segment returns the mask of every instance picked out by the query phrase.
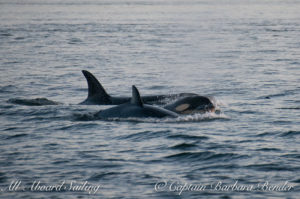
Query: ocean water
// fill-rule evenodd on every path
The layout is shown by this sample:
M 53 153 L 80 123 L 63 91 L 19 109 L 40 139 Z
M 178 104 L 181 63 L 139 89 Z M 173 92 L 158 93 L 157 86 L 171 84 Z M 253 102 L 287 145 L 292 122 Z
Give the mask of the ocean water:
M 300 61 L 300 1 L 294 0 L 191 0 L 183 1 L 163 0 L 145 1 L 115 0 L 111 1 L 47 0 L 0 0 L 0 198 L 214 198 L 300 198 Z M 217 114 L 210 113 L 185 116 L 175 119 L 157 120 L 151 119 L 116 121 L 102 121 L 94 118 L 93 114 L 108 107 L 76 105 L 87 97 L 87 84 L 81 72 L 82 69 L 92 71 L 111 95 L 120 96 L 130 96 L 133 83 L 138 87 L 142 95 L 188 92 L 214 96 L 221 111 Z M 61 103 L 55 105 L 33 106 L 27 102 L 37 98 L 43 98 Z

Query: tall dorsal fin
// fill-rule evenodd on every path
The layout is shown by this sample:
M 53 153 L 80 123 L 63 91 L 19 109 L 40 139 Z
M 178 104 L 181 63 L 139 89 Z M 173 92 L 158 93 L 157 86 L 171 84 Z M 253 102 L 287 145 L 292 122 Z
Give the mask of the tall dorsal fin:
M 84 75 L 87 81 L 88 85 L 88 98 L 93 97 L 93 96 L 97 95 L 102 99 L 109 99 L 110 97 L 100 83 L 91 73 L 85 70 L 82 70 L 82 72 Z
M 140 96 L 138 89 L 133 85 L 132 88 L 132 97 L 130 103 L 133 104 L 134 104 L 141 107 L 143 106 L 143 102 Z

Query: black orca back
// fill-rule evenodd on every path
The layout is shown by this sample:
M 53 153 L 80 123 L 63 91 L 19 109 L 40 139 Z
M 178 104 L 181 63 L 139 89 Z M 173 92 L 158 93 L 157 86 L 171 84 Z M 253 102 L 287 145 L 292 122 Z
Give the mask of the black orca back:
M 112 104 L 111 99 L 111 98 L 107 93 L 103 87 L 97 79 L 89 72 L 85 70 L 81 70 L 84 75 L 87 81 L 88 85 L 88 96 L 86 100 L 81 103 L 82 104 L 104 104 L 102 105 L 108 104 Z

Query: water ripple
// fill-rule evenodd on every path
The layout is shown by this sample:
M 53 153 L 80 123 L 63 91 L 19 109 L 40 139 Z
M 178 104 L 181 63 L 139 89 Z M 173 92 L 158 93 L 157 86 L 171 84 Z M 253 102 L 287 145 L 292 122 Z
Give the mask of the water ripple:
M 113 178 L 117 178 L 121 175 L 126 175 L 130 173 L 128 172 L 104 172 L 96 174 L 95 174 L 88 179 L 88 180 L 95 181 L 103 180 Z
M 158 138 L 162 136 L 164 136 L 170 133 L 171 131 L 169 130 L 165 130 L 167 131 L 145 131 L 132 134 L 123 136 L 116 137 L 121 140 L 123 140 L 130 139 L 128 140 L 137 141 L 142 141 L 146 139 L 149 139 Z
M 20 133 L 22 134 L 17 134 L 9 136 L 6 138 L 7 140 L 12 139 L 19 138 L 23 139 L 21 138 L 27 136 L 30 134 Z
M 252 164 L 245 167 L 253 170 L 269 172 L 276 171 L 298 171 L 300 168 L 300 167 L 296 167 L 285 165 L 283 165 L 279 163 L 268 163 L 264 164 Z
M 235 159 L 239 159 L 246 156 L 241 155 L 233 153 L 216 153 L 211 151 L 208 151 L 204 152 L 184 152 L 171 155 L 164 157 L 167 159 L 172 159 L 175 161 L 182 161 L 184 160 L 189 162 L 190 161 L 208 161 L 206 160 L 215 161 L 230 161 Z
M 182 139 L 187 140 L 200 141 L 207 140 L 210 138 L 206 136 L 188 135 L 182 134 L 177 134 L 175 135 L 169 135 L 168 138 L 173 139 Z
M 175 145 L 169 148 L 172 148 L 170 149 L 182 150 L 191 149 L 197 147 L 197 144 L 193 143 L 184 143 L 186 142 Z
M 292 137 L 300 135 L 300 131 L 286 131 L 288 132 L 284 132 L 279 135 L 282 137 Z

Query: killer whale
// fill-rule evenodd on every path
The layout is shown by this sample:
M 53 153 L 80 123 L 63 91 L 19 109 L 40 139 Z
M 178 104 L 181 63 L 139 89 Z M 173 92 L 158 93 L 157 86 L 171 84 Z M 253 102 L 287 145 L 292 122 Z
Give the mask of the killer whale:
M 130 100 L 131 101 L 111 108 L 99 111 L 96 115 L 97 117 L 101 119 L 120 118 L 141 118 L 150 117 L 157 118 L 170 117 L 174 118 L 178 117 L 178 114 L 174 112 L 158 107 L 152 105 L 144 104 L 144 103 L 141 97 L 137 88 L 133 85 L 132 88 L 132 96 Z
M 162 105 L 164 109 L 166 109 L 179 114 L 188 114 L 210 112 L 214 112 L 216 107 L 215 99 L 210 96 L 201 96 L 197 94 L 193 93 L 181 93 L 177 94 L 161 95 L 146 96 L 142 96 L 143 101 L 148 104 L 153 104 Z M 92 105 L 119 105 L 130 101 L 132 99 L 129 97 L 114 97 L 109 95 L 105 90 L 98 80 L 93 74 L 85 70 L 81 70 L 87 80 L 88 88 L 88 98 L 79 104 Z M 174 101 L 169 103 L 162 103 L 168 100 Z
M 109 95 L 104 88 L 93 74 L 88 71 L 84 70 L 82 70 L 82 72 L 85 77 L 87 81 L 88 87 L 88 95 L 86 99 L 82 102 L 78 104 L 89 105 L 119 105 L 130 101 L 131 97 L 117 97 Z M 164 101 L 168 99 L 174 99 L 182 97 L 193 96 L 198 96 L 197 94 L 193 93 L 179 93 L 179 94 L 157 95 L 146 96 L 142 96 L 142 99 L 145 103 L 150 104 L 163 104 L 163 100 Z
M 200 113 L 211 112 L 215 112 L 216 107 L 215 103 L 215 99 L 213 97 L 209 97 L 197 95 L 198 96 L 191 96 L 183 97 L 175 101 L 164 106 L 165 109 L 172 111 L 178 114 L 189 114 Z

